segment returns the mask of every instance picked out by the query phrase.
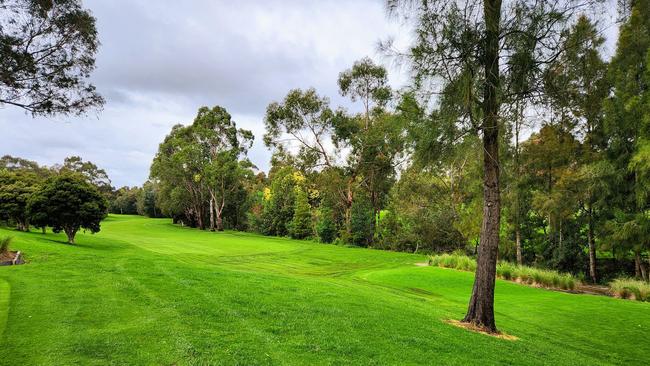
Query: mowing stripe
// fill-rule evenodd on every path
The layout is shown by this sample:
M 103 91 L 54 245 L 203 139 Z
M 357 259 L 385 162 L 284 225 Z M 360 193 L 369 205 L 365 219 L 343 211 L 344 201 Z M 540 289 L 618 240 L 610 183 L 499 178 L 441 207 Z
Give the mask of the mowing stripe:
M 8 282 L 4 280 L 0 279 L 0 337 L 2 336 L 5 328 L 8 316 L 9 303 L 10 297 L 10 286 Z

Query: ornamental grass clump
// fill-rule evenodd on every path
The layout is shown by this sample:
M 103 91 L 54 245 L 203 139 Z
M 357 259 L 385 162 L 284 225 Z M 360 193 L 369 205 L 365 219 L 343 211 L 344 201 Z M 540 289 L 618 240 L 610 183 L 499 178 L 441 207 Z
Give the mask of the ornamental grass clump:
M 502 279 L 516 281 L 525 284 L 548 288 L 552 288 L 566 290 L 574 290 L 577 282 L 575 278 L 569 274 L 560 273 L 556 271 L 540 269 L 526 266 L 520 266 L 506 261 L 502 261 L 497 264 L 497 276 Z M 432 266 L 435 266 L 467 271 L 475 271 L 476 267 L 476 260 L 468 256 L 457 253 L 445 254 L 431 256 L 428 263 Z
M 610 290 L 613 296 L 626 299 L 630 299 L 640 301 L 650 301 L 650 283 L 638 280 L 626 278 L 620 278 L 610 282 Z

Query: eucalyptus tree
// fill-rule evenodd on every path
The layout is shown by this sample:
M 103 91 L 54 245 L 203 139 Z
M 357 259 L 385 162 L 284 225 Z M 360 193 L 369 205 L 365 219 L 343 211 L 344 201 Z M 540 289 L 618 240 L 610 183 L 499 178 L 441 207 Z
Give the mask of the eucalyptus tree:
M 207 195 L 203 170 L 205 160 L 201 146 L 197 143 L 191 127 L 178 124 L 172 127 L 171 132 L 165 138 L 161 144 L 151 166 L 150 178 L 161 183 L 161 192 L 165 193 L 163 200 L 170 214 L 178 214 L 182 212 L 186 219 L 205 230 L 205 204 Z
M 99 46 L 99 42 L 94 18 L 89 10 L 83 8 L 80 0 L 39 1 L 35 0 L 0 0 L 0 76 L 0 106 L 4 104 L 19 107 L 34 115 L 81 114 L 92 108 L 102 107 L 104 100 L 88 80 L 95 67 L 95 56 Z
M 241 185 L 245 172 L 245 167 L 240 164 L 240 157 L 245 156 L 253 141 L 253 135 L 251 131 L 238 129 L 230 114 L 223 108 L 218 105 L 210 109 L 206 107 L 200 108 L 192 126 L 196 138 L 203 151 L 202 155 L 206 158 L 203 173 L 205 177 L 206 186 L 210 196 L 209 205 L 210 229 L 223 231 L 223 213 L 228 200 Z
M 513 78 L 503 77 L 512 72 L 523 73 L 513 65 L 521 66 L 530 80 L 539 80 L 544 69 L 562 53 L 561 35 L 575 11 L 592 3 L 589 1 L 483 0 L 448 1 L 432 0 L 412 1 L 388 0 L 389 12 L 406 17 L 415 28 L 415 40 L 406 57 L 412 68 L 416 87 L 426 90 L 427 95 L 436 95 L 441 91 L 455 94 L 455 116 L 450 122 L 467 126 L 467 130 L 479 132 L 483 141 L 483 217 L 474 286 L 466 315 L 463 320 L 492 332 L 497 330 L 494 318 L 494 290 L 501 215 L 500 186 L 499 134 L 507 121 L 503 119 L 503 101 L 530 97 L 543 92 L 538 82 L 527 83 L 523 90 L 507 82 Z

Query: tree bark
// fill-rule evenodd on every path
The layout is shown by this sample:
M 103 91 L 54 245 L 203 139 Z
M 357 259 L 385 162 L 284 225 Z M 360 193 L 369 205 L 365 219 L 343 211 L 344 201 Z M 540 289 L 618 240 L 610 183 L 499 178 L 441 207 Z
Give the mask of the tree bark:
M 521 241 L 521 235 L 519 225 L 516 225 L 515 231 L 516 241 L 516 254 L 517 264 L 520 266 L 524 265 L 523 264 L 522 252 Z
M 484 202 L 482 223 L 475 279 L 467 313 L 462 322 L 471 323 L 490 332 L 497 332 L 494 316 L 494 292 L 499 239 L 500 217 L 499 158 L 499 133 L 498 120 L 499 102 L 498 97 L 500 73 L 499 68 L 499 34 L 501 11 L 501 0 L 484 0 L 484 17 L 486 25 L 485 46 L 483 64 L 485 71 L 485 76 L 483 108 L 483 127 L 482 125 L 484 155 L 483 162 L 484 168 L 483 187 Z
M 594 284 L 597 282 L 596 261 L 596 256 L 594 238 L 593 227 L 592 210 L 591 205 L 588 210 L 588 230 L 587 234 L 588 238 L 589 262 L 589 271 L 591 280 Z
M 68 241 L 69 244 L 74 244 L 75 242 L 75 235 L 77 230 L 75 228 L 67 227 L 69 228 L 64 228 L 64 231 L 66 234 Z
M 209 200 L 210 224 L 210 231 L 215 231 L 215 227 L 214 210 L 215 210 L 214 205 L 214 195 L 211 194 L 210 201 Z

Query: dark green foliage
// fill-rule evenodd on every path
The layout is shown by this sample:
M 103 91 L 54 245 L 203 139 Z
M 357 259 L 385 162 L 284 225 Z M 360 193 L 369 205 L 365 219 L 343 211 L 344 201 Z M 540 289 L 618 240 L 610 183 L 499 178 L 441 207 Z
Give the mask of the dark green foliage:
M 27 211 L 27 203 L 32 194 L 37 191 L 41 183 L 41 179 L 33 172 L 28 170 L 0 170 L 0 219 L 10 220 L 15 223 L 18 229 L 24 231 L 29 231 L 30 220 Z
M 107 215 L 107 202 L 95 186 L 85 181 L 81 176 L 67 173 L 50 178 L 30 199 L 28 203 L 28 211 L 30 215 L 36 218 L 40 225 L 46 225 L 52 227 L 53 231 L 57 233 L 62 231 L 66 233 L 69 243 L 74 243 L 74 237 L 79 229 L 86 229 L 93 233 L 99 232 L 101 220 Z
M 295 195 L 294 212 L 293 217 L 289 225 L 289 232 L 291 237 L 295 239 L 304 239 L 313 236 L 313 225 L 310 205 L 308 199 L 307 194 L 304 189 L 299 186 L 295 187 Z
M 334 241 L 336 237 L 337 233 L 337 229 L 335 221 L 333 215 L 333 211 L 330 207 L 326 206 L 321 206 L 318 221 L 316 226 L 316 230 L 320 241 L 324 243 L 330 243 Z
M 356 195 L 352 205 L 351 211 L 350 234 L 351 243 L 360 246 L 367 246 L 371 243 L 373 239 L 375 220 L 374 211 L 370 199 L 364 194 L 361 193 Z

